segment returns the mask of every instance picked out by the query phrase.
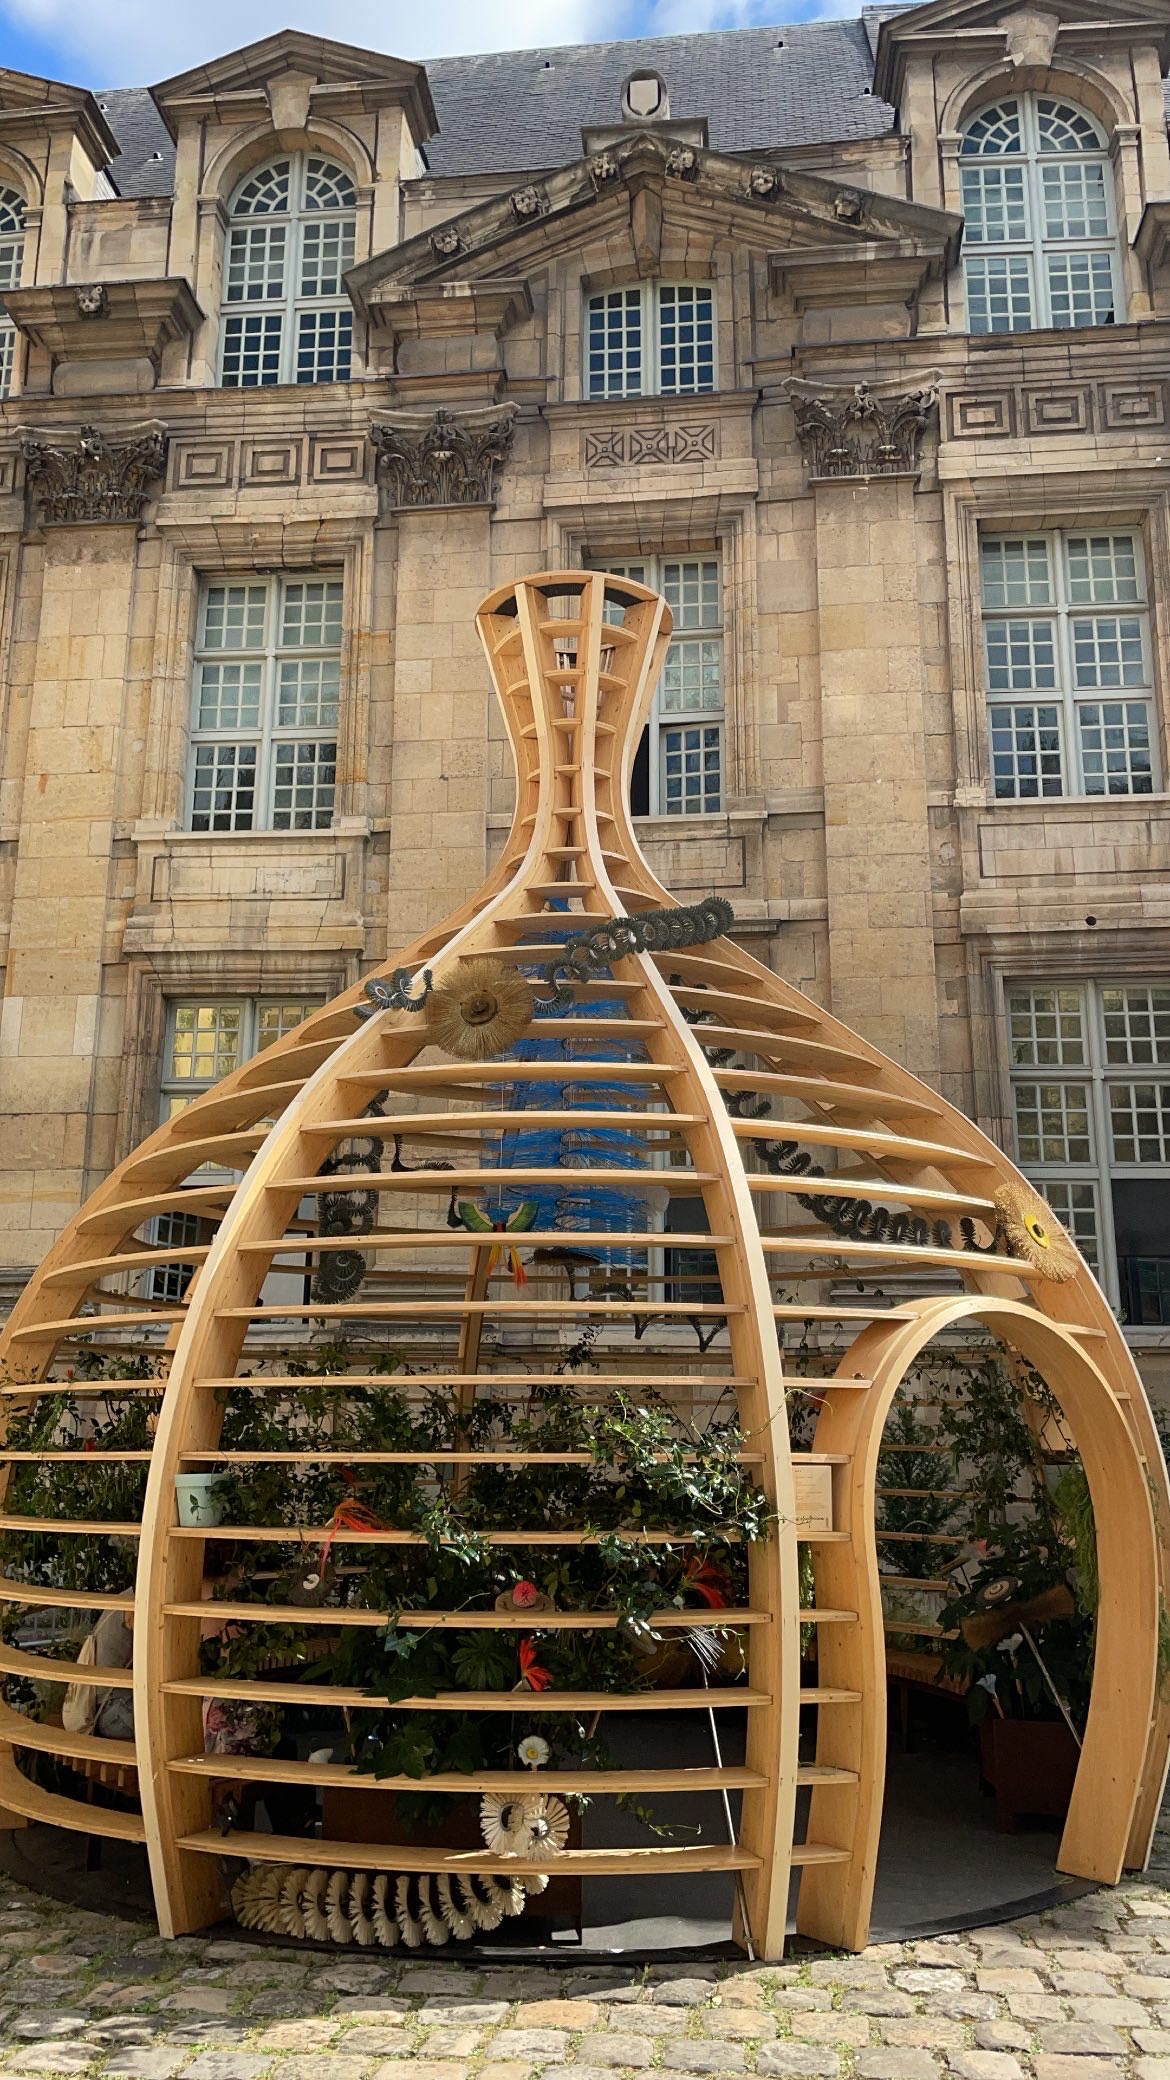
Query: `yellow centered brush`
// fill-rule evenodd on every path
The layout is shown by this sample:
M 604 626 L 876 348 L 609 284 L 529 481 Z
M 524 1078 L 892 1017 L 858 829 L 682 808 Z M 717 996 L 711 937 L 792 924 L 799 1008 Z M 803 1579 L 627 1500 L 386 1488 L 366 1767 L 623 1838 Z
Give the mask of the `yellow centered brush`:
M 434 989 L 427 1005 L 427 1032 L 432 1043 L 454 1058 L 481 1062 L 506 1051 L 528 1028 L 532 1019 L 532 1002 L 527 984 L 513 972 L 489 958 L 460 963 L 453 974 Z

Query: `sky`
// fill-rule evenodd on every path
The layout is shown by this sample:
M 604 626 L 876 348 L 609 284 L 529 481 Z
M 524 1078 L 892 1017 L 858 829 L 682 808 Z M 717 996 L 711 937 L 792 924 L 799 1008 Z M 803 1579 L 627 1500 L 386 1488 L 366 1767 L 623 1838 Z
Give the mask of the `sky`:
M 734 27 L 859 11 L 849 0 L 686 0 L 431 0 L 425 9 L 388 6 L 384 0 L 335 0 L 319 13 L 309 0 L 205 0 L 197 7 L 183 0 L 0 0 L 0 65 L 93 88 L 149 84 L 282 28 L 298 27 L 407 58 L 426 59 L 452 54 Z

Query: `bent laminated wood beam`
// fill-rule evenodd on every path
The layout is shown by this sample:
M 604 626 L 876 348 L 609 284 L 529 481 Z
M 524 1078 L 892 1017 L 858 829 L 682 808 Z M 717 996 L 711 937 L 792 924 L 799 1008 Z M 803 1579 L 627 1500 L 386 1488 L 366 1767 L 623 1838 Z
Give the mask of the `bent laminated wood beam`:
M 565 936 L 673 906 L 638 850 L 627 808 L 631 761 L 672 631 L 666 603 L 642 586 L 601 574 L 555 571 L 503 587 L 485 600 L 477 622 L 516 761 L 517 807 L 501 860 L 472 900 L 379 971 L 392 994 L 361 1023 L 354 988 L 166 1124 L 110 1176 L 66 1230 L 17 1305 L 4 1338 L 8 1407 L 47 1390 L 76 1336 L 165 1353 L 165 1394 L 150 1459 L 134 1595 L 135 1753 L 159 1922 L 168 1935 L 206 1926 L 224 1907 L 200 1707 L 211 1694 L 276 1705 L 296 1696 L 374 1711 L 365 1692 L 199 1672 L 203 1536 L 175 1523 L 175 1477 L 187 1467 L 244 1464 L 250 1455 L 220 1450 L 224 1397 L 235 1391 L 294 1408 L 299 1378 L 272 1350 L 275 1331 L 303 1343 L 309 1315 L 362 1333 L 375 1349 L 404 1326 L 427 1342 L 429 1384 L 469 1408 L 478 1389 L 530 1392 L 565 1375 L 558 1358 L 587 1325 L 605 1338 L 579 1387 L 596 1400 L 654 1390 L 695 1409 L 736 1404 L 749 1462 L 775 1514 L 775 1529 L 748 1552 L 745 1685 L 716 1687 L 712 1704 L 747 1706 L 743 1768 L 694 1774 L 655 1765 L 649 1739 L 635 1771 L 597 1772 L 596 1793 L 734 1783 L 743 1795 L 737 1835 L 685 1851 L 575 1851 L 581 1872 L 734 1871 L 741 1931 L 765 1959 L 782 1954 L 790 1871 L 801 1869 L 800 1927 L 850 1948 L 866 1942 L 880 1822 L 885 1720 L 884 1651 L 873 1517 L 883 1421 L 905 1370 L 939 1330 L 976 1320 L 1043 1372 L 1084 1453 L 1098 1528 L 1103 1598 L 1093 1702 L 1061 1867 L 1108 1879 L 1145 1855 L 1170 1743 L 1170 1717 L 1156 1685 L 1157 1631 L 1170 1551 L 1170 1495 L 1140 1379 L 1087 1266 L 1058 1282 L 1045 1255 L 1067 1239 L 1006 1236 L 996 1201 L 1006 1187 L 1028 1209 L 1027 1184 L 972 1123 L 733 943 L 595 942 L 563 998 L 552 1002 L 544 971 L 562 961 Z M 481 960 L 528 994 L 522 1019 L 475 1060 L 443 1039 L 433 1008 Z M 16 1760 L 31 1751 L 79 1755 L 77 1739 L 22 1728 L 0 1715 L 0 1794 L 8 1808 L 54 1823 L 128 1833 L 124 1818 L 44 1794 Z M 817 1321 L 854 1336 L 834 1380 L 818 1379 L 818 1450 L 804 1464 L 789 1451 L 785 1397 L 803 1378 L 783 1363 L 789 1329 Z M 492 1191 L 541 1198 L 521 1298 L 475 1225 L 443 1225 L 443 1201 Z M 596 1691 L 531 1699 L 550 1726 L 564 1712 L 686 1710 L 701 1691 Z M 290 1299 L 271 1285 L 298 1263 L 320 1276 L 351 1244 L 365 1255 L 348 1298 Z M 121 1597 L 22 1582 L 9 1568 L 3 1600 L 101 1610 Z M 335 1784 L 335 1766 L 251 1758 L 244 1773 L 259 1783 Z M 367 1195 L 368 1231 L 351 1239 L 324 1232 L 328 1192 Z M 483 1691 L 404 1701 L 400 1708 L 501 1713 L 510 1696 Z M 835 1489 L 831 1523 L 801 1513 L 812 1467 Z M 916 1274 L 930 1285 L 943 1270 L 967 1288 L 956 1299 L 903 1298 Z M 817 1627 L 819 1682 L 800 1688 L 800 1625 Z M 315 1855 L 393 1864 L 395 1851 L 318 1842 Z M 799 1606 L 797 1550 L 806 1537 L 814 1555 L 815 1605 Z M 274 1614 L 312 1639 L 330 1613 L 280 1606 Z M 256 1860 L 284 1855 L 280 1838 L 247 1835 L 232 1846 Z M 817 1762 L 797 1760 L 801 1710 L 818 1723 Z M 564 1627 L 612 1629 L 613 1611 L 557 1613 Z M 554 1549 L 587 1534 L 536 1525 L 524 1539 Z M 458 1611 L 404 1611 L 406 1628 L 457 1624 Z M 824 1289 L 834 1258 L 857 1291 L 841 1306 Z M 360 1350 L 334 1384 L 377 1388 Z M 796 1839 L 796 1787 L 813 1788 L 808 1838 Z M 273 1527 L 228 1523 L 217 1535 L 255 1544 Z M 475 1610 L 469 1624 L 515 1630 L 515 1613 Z M 498 1769 L 466 1781 L 505 1788 L 530 1779 Z M 556 1144 L 552 1160 L 520 1149 L 525 1133 Z M 0 1670 L 23 1675 L 29 1655 L 7 1648 Z M 378 1539 L 403 1546 L 419 1535 L 391 1524 Z M 456 1492 L 472 1454 L 448 1453 Z M 345 1611 L 344 1625 L 381 1623 L 385 1613 Z M 897 1270 L 898 1306 L 872 1281 Z M 72 1543 L 110 1527 L 58 1525 Z M 326 1527 L 306 1525 L 281 1535 L 316 1540 Z M 379 1167 L 354 1163 L 364 1138 Z M 797 1201 L 816 1228 L 790 1225 Z M 207 1163 L 239 1173 L 208 1183 Z M 702 1248 L 701 1276 L 680 1260 Z

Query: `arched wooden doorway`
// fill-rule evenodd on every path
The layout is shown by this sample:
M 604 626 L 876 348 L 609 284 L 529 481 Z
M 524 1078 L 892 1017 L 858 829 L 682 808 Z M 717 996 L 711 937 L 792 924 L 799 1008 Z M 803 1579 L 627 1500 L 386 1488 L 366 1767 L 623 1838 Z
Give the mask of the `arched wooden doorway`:
M 849 1862 L 805 1871 L 797 1916 L 800 1933 L 855 1950 L 867 1942 L 881 1825 L 886 1762 L 885 1643 L 877 1557 L 876 1493 L 880 1445 L 887 1415 L 908 1370 L 937 1335 L 956 1326 L 981 1323 L 1038 1370 L 1060 1405 L 1083 1459 L 1096 1521 L 1101 1591 L 1092 1695 L 1079 1768 L 1057 1863 L 1061 1872 L 1113 1884 L 1127 1864 L 1144 1862 L 1146 1843 L 1135 1846 L 1135 1824 L 1158 1688 L 1159 1581 L 1155 1483 L 1115 1391 L 1084 1348 L 1081 1332 L 1061 1326 L 1021 1302 L 971 1295 L 915 1303 L 913 1321 L 876 1325 L 857 1340 L 838 1372 L 843 1380 L 862 1374 L 873 1382 L 867 1394 L 827 1392 L 815 1435 L 816 1450 L 848 1454 L 847 1543 L 822 1547 L 815 1554 L 818 1602 L 856 1602 L 860 1623 L 822 1634 L 820 1680 L 860 1692 L 858 1703 L 821 1721 L 816 1761 L 855 1772 L 857 1782 L 814 1790 L 810 1834 L 852 1850 Z

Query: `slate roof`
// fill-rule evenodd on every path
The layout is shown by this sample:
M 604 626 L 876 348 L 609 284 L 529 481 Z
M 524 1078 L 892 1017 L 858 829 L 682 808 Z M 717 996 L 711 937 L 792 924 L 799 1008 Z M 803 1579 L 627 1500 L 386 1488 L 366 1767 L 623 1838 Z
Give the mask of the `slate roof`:
M 892 108 L 871 96 L 872 50 L 866 24 L 859 18 L 438 59 L 426 65 L 441 129 L 425 148 L 430 168 L 437 176 L 534 170 L 558 166 L 581 156 L 581 125 L 607 126 L 620 122 L 620 84 L 635 69 L 656 69 L 666 81 L 674 118 L 707 116 L 712 149 L 733 152 L 872 138 L 888 133 L 895 123 Z M 97 97 L 123 150 L 110 171 L 120 193 L 137 196 L 169 194 L 173 183 L 174 147 L 146 89 L 106 91 Z

